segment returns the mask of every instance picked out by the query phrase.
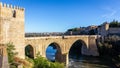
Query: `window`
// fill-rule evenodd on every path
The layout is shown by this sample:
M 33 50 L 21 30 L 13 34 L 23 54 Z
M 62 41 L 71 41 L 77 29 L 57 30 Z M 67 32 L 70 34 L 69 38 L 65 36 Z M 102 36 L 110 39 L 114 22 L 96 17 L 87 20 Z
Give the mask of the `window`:
M 16 12 L 17 11 L 13 10 L 13 17 L 16 18 Z

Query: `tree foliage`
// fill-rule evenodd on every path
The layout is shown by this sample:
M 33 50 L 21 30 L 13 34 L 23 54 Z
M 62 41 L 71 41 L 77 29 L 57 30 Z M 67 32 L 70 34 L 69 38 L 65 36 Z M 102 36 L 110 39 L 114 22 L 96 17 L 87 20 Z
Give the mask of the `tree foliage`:
M 104 38 L 104 41 L 101 42 L 100 41 L 98 45 L 99 45 L 100 51 L 102 51 L 102 53 L 99 53 L 103 55 L 108 55 L 113 57 L 113 56 L 117 56 L 120 55 L 120 49 L 119 49 L 120 48 L 120 37 L 117 36 L 109 36 Z M 108 52 L 110 52 L 109 54 Z M 105 54 L 103 54 L 104 52 Z M 105 50 L 106 50 L 106 51 Z M 105 52 L 106 52 L 106 53 Z
M 15 45 L 14 47 L 13 43 L 9 43 L 8 42 L 7 47 L 8 59 L 9 63 L 13 63 L 14 62 L 14 58 L 16 54 L 17 56 L 17 52 L 15 52 Z
M 64 64 L 56 62 L 51 62 L 45 58 L 40 56 L 38 53 L 35 59 L 31 59 L 27 57 L 27 60 L 31 63 L 33 64 L 33 68 L 65 68 L 64 65 Z
M 120 61 L 120 37 L 116 36 L 107 36 L 109 37 L 105 37 L 104 40 L 103 42 L 103 40 L 100 42 L 98 42 L 98 48 L 100 56 L 101 57 L 103 57 L 114 62 L 117 63 L 119 63 Z M 115 61 L 113 61 L 113 60 L 114 60 Z
M 45 58 L 40 56 L 37 56 L 34 60 L 34 68 L 64 68 L 64 64 L 58 63 L 59 62 L 54 62 L 54 63 L 49 61 Z
M 67 31 L 79 31 L 79 28 L 70 28 L 72 29 L 68 29 Z
M 111 21 L 109 26 L 114 28 L 115 27 L 120 27 L 120 22 L 119 22 L 115 20 L 112 21 L 112 23 Z
M 95 35 L 95 31 L 96 30 L 92 29 L 89 31 L 89 35 Z

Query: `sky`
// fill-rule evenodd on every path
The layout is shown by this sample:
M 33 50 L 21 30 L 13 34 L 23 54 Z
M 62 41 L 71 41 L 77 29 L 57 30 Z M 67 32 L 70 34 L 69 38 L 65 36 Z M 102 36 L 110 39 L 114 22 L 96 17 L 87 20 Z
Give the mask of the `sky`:
M 25 9 L 25 32 L 63 32 L 67 31 L 67 29 L 78 27 L 85 27 L 91 25 L 99 25 L 106 21 L 109 22 L 113 20 L 117 20 L 120 21 L 120 0 L 0 0 L 0 2 L 15 5 L 26 8 Z

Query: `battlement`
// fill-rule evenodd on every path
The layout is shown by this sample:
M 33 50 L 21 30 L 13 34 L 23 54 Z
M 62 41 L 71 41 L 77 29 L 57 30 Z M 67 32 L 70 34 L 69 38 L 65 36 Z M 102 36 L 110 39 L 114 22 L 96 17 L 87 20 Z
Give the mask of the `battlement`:
M 20 10 L 24 11 L 26 9 L 18 6 L 15 6 L 8 4 L 0 2 L 0 7 L 7 8 L 9 8 L 13 9 Z
M 10 4 L 8 4 L 0 2 L 0 17 L 8 19 L 8 18 L 12 18 L 18 20 L 24 21 L 24 13 L 25 9 L 18 6 L 13 6 Z

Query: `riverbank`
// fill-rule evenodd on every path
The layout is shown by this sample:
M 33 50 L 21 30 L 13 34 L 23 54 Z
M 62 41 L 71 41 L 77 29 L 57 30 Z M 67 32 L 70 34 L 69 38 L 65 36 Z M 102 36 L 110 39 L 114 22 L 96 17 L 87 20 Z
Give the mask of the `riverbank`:
M 100 59 L 109 61 L 109 63 L 110 61 L 113 66 L 113 68 L 120 68 L 120 63 L 119 59 L 115 59 L 109 56 L 103 56 L 99 57 Z

